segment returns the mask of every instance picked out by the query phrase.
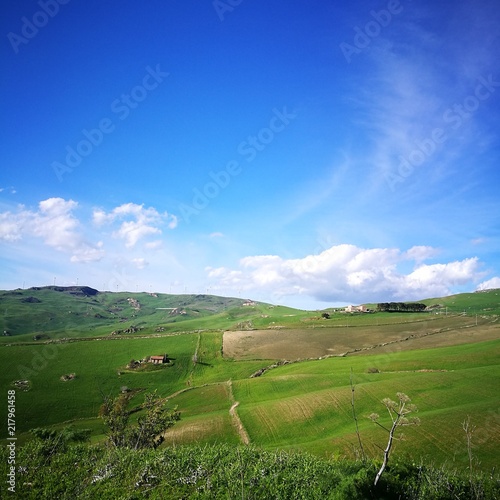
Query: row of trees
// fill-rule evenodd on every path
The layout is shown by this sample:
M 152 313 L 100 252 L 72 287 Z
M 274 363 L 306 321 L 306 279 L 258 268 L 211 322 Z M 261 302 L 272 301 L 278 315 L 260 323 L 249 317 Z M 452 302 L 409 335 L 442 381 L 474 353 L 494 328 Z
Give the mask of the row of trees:
M 427 305 L 420 303 L 415 303 L 393 302 L 388 303 L 377 303 L 377 310 L 383 312 L 422 312 L 426 309 Z

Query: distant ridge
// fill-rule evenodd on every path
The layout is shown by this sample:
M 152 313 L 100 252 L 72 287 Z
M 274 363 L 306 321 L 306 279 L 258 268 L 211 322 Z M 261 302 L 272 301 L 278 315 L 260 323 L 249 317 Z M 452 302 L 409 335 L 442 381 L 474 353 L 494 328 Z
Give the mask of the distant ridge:
M 59 292 L 63 292 L 68 293 L 72 295 L 83 296 L 94 296 L 100 293 L 99 291 L 90 287 L 86 286 L 69 286 L 65 287 L 59 286 L 46 286 L 42 287 L 32 287 L 28 290 L 51 290 Z
M 61 286 L 51 285 L 4 291 L 0 290 L 0 305 L 4 314 L 0 317 L 0 330 L 7 337 L 26 335 L 21 341 L 32 341 L 34 335 L 64 333 L 64 337 L 110 335 L 114 331 L 124 331 L 132 327 L 141 329 L 142 334 L 151 334 L 196 331 L 201 329 L 222 330 L 236 330 L 321 327 L 342 325 L 348 320 L 343 308 L 328 308 L 328 320 L 318 310 L 308 311 L 246 299 L 202 294 L 168 294 L 125 291 L 121 292 L 99 291 L 88 286 Z M 482 317 L 488 316 L 495 321 L 500 320 L 500 291 L 493 290 L 480 293 L 465 293 L 445 297 L 425 299 L 419 302 L 427 306 L 427 314 L 445 316 L 456 314 Z M 348 319 L 352 322 L 365 322 L 377 324 L 382 316 L 375 314 L 368 317 Z M 376 304 L 368 306 L 375 309 Z

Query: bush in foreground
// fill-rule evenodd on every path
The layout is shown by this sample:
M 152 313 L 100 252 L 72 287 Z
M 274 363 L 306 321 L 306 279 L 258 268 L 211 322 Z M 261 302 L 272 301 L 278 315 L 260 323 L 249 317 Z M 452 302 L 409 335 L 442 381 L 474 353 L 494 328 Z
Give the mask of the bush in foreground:
M 492 499 L 500 497 L 500 484 L 497 477 L 476 476 L 471 480 L 469 475 L 408 463 L 395 463 L 388 466 L 377 487 L 373 487 L 373 479 L 381 463 L 340 460 L 324 460 L 307 454 L 262 450 L 252 447 L 234 447 L 227 445 L 203 446 L 185 446 L 173 448 L 134 450 L 123 448 L 92 447 L 87 444 L 75 444 L 48 456 L 37 439 L 16 451 L 16 498 L 39 499 L 140 499 L 215 499 L 320 499 L 442 499 L 471 498 Z M 2 447 L 1 474 L 5 477 L 7 466 L 6 448 Z M 1 486 L 2 498 L 8 498 L 5 483 Z

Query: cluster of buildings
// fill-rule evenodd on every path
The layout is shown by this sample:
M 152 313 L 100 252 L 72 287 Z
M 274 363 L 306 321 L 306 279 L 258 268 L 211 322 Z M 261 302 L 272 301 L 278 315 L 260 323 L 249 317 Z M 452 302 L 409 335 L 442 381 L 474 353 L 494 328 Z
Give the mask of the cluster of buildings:
M 356 306 L 352 305 L 348 305 L 350 306 L 345 307 L 345 312 L 353 313 L 354 312 L 368 312 L 368 310 L 365 305 L 360 305 Z

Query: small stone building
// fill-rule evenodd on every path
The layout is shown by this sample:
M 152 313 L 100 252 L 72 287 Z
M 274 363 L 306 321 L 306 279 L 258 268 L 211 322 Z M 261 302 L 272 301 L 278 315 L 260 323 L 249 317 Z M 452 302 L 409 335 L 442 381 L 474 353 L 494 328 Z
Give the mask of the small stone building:
M 168 357 L 165 353 L 165 355 L 154 355 L 150 357 L 149 362 L 155 364 L 162 364 L 168 362 Z

